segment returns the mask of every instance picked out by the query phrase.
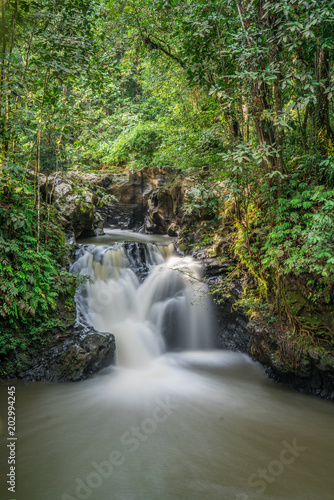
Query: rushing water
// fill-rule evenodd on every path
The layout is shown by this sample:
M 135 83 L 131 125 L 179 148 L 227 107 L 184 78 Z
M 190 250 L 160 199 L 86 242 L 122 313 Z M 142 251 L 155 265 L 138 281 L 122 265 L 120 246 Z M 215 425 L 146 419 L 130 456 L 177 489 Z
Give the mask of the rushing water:
M 334 404 L 296 393 L 268 380 L 261 367 L 242 354 L 211 350 L 210 319 L 211 314 L 197 263 L 174 256 L 168 240 L 123 244 L 110 234 L 92 246 L 92 241 L 87 241 L 75 269 L 90 277 L 78 296 L 78 314 L 82 321 L 91 322 L 98 330 L 115 332 L 118 350 L 117 366 L 107 369 L 88 381 L 67 384 L 16 383 L 18 427 L 17 493 L 13 497 L 6 491 L 4 475 L 0 480 L 1 499 L 48 500 L 257 500 L 332 500 L 334 496 L 333 451 Z M 7 473 L 6 429 L 4 419 L 7 389 L 1 388 L 1 440 L 0 475 Z
M 117 365 L 130 368 L 147 366 L 151 361 L 166 351 L 166 342 L 184 350 L 199 350 L 213 348 L 210 307 L 206 290 L 201 278 L 201 268 L 191 257 L 183 258 L 174 255 L 174 247 L 172 243 L 168 245 L 135 242 L 131 244 L 115 244 L 111 246 L 88 245 L 72 269 L 90 278 L 77 297 L 78 315 L 81 321 L 93 325 L 98 331 L 115 333 L 117 343 Z

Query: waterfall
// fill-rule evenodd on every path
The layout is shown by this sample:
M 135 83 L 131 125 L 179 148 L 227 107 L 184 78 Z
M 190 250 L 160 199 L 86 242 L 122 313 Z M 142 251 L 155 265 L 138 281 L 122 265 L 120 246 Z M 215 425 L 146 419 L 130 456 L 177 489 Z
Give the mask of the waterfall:
M 212 349 L 211 322 L 210 306 L 205 285 L 202 281 L 201 266 L 190 257 L 182 258 L 174 254 L 174 244 L 164 245 L 143 242 L 141 236 L 141 242 L 116 242 L 110 246 L 98 245 L 84 245 L 81 250 L 82 254 L 73 266 L 73 270 L 86 278 L 86 282 L 79 287 L 76 300 L 79 321 L 91 325 L 100 332 L 111 332 L 116 336 L 117 356 L 117 365 L 136 368 L 146 365 L 169 349 L 188 350 Z

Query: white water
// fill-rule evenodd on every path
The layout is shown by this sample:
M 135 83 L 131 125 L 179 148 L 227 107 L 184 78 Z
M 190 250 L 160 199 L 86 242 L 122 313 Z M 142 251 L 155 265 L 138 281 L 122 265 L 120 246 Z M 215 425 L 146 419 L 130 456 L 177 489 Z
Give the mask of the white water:
M 102 247 L 90 246 L 74 267 L 82 274 L 88 274 L 92 280 L 78 298 L 78 315 L 98 328 L 116 333 L 119 362 L 132 367 L 112 367 L 83 382 L 61 384 L 9 382 L 16 385 L 17 445 L 17 491 L 9 496 L 5 477 L 9 471 L 7 447 L 7 386 L 0 387 L 0 498 L 32 500 L 332 500 L 334 491 L 333 458 L 334 441 L 333 434 L 334 408 L 332 403 L 301 395 L 267 379 L 261 367 L 244 354 L 209 350 L 160 354 L 171 344 L 181 349 L 210 347 L 210 329 L 205 324 L 211 314 L 205 303 L 203 285 L 197 280 L 201 269 L 191 260 L 172 256 L 172 248 L 152 246 L 143 247 L 115 244 L 101 237 Z M 193 280 L 186 277 L 191 271 L 195 274 Z M 144 281 L 144 270 L 151 273 Z M 298 451 L 290 452 L 295 442 Z M 115 246 L 108 250 L 106 242 Z M 140 279 L 133 272 L 139 270 Z
M 210 349 L 213 344 L 211 329 L 211 313 L 206 288 L 201 279 L 201 267 L 190 257 L 182 258 L 175 255 L 173 244 L 165 245 L 156 245 L 149 243 L 140 247 L 133 246 L 132 251 L 119 244 L 111 247 L 99 246 L 89 246 L 86 252 L 75 264 L 74 270 L 89 277 L 89 281 L 82 287 L 77 299 L 79 318 L 101 332 L 115 333 L 117 349 L 117 363 L 122 366 L 133 367 L 147 366 L 152 360 L 166 351 L 166 340 L 171 340 L 181 350 L 197 350 Z M 138 263 L 140 257 L 149 274 L 142 284 L 133 269 Z M 134 250 L 138 255 L 133 255 Z

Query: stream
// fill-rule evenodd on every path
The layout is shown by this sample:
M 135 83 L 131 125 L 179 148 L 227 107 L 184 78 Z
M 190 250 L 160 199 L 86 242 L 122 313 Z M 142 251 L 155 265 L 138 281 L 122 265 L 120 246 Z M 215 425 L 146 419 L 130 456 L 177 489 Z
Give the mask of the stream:
M 333 447 L 334 443 L 334 407 L 332 403 L 300 394 L 268 380 L 262 367 L 244 354 L 214 349 L 214 319 L 200 265 L 191 258 L 176 256 L 171 238 L 139 235 L 117 231 L 108 231 L 106 236 L 83 240 L 73 270 L 88 277 L 77 292 L 78 320 L 92 325 L 101 332 L 113 332 L 116 338 L 117 356 L 115 365 L 82 382 L 57 384 L 16 382 L 17 439 L 17 491 L 13 497 L 4 487 L 5 475 L 0 479 L 1 499 L 32 500 L 295 500 L 332 500 L 334 495 Z M 7 386 L 0 386 L 1 416 L 6 411 Z M 7 457 L 2 453 L 0 460 L 0 475 L 7 473 Z M 2 451 L 6 437 L 4 421 L 0 423 Z

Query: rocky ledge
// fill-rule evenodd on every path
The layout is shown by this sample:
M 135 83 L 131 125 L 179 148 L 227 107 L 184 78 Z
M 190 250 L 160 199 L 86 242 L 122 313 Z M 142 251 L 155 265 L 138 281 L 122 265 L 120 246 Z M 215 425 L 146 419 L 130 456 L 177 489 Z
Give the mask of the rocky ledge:
M 272 328 L 267 325 L 251 322 L 248 326 L 251 336 L 251 340 L 249 348 L 251 356 L 261 363 L 265 368 L 268 375 L 275 380 L 303 392 L 328 399 L 334 400 L 334 358 L 332 354 L 324 350 L 306 346 L 302 348 L 295 346 L 288 336 L 283 334 L 279 335 Z
M 113 334 L 97 332 L 91 327 L 76 325 L 71 332 L 66 332 L 57 336 L 58 337 L 51 346 L 49 345 L 39 358 L 29 360 L 30 368 L 19 374 L 21 378 L 30 381 L 48 381 L 57 382 L 82 380 L 92 375 L 99 370 L 108 366 L 113 362 L 115 350 L 115 339 Z

